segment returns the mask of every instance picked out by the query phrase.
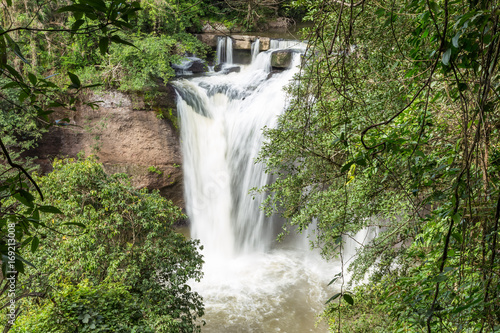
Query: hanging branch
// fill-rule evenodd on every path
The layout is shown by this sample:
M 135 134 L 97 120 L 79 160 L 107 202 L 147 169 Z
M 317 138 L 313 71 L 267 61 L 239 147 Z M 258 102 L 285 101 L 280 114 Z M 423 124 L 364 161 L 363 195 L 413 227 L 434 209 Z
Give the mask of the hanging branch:
M 40 196 L 42 201 L 44 200 L 43 195 L 39 187 L 33 179 L 25 169 L 20 165 L 13 162 L 3 142 L 0 137 L 0 145 L 9 165 L 12 167 L 17 169 L 25 175 L 35 187 Z

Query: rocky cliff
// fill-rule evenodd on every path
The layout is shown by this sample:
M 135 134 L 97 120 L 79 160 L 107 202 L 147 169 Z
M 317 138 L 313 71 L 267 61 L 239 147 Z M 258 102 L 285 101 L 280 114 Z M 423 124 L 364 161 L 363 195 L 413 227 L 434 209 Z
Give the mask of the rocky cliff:
M 175 115 L 175 95 L 172 88 L 164 87 L 154 99 L 153 106 L 145 106 L 144 97 L 116 92 L 94 93 L 84 98 L 88 100 L 100 101 L 97 111 L 82 105 L 76 112 L 59 110 L 54 115 L 55 119 L 69 118 L 71 126 L 53 127 L 44 136 L 37 149 L 30 151 L 28 155 L 37 156 L 43 172 L 50 172 L 52 160 L 57 157 L 75 157 L 81 152 L 86 156 L 93 154 L 97 156 L 109 173 L 123 172 L 130 175 L 133 185 L 140 188 L 156 189 L 179 206 L 184 207 L 182 171 L 182 161 L 179 138 Z

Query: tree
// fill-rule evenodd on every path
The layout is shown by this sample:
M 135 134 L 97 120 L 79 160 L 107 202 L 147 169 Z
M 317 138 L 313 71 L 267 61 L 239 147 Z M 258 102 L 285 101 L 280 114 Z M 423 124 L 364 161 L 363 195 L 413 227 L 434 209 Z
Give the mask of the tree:
M 191 290 L 186 281 L 191 279 L 198 280 L 202 277 L 201 269 L 202 261 L 197 241 L 186 240 L 184 236 L 174 231 L 171 225 L 182 217 L 181 210 L 155 192 L 150 193 L 132 188 L 126 175 L 120 174 L 109 176 L 105 174 L 101 164 L 90 158 L 82 161 L 55 161 L 53 173 L 35 179 L 47 193 L 45 202 L 58 206 L 62 213 L 55 216 L 42 218 L 40 222 L 59 232 L 45 234 L 44 244 L 35 254 L 27 257 L 37 269 L 30 267 L 22 281 L 31 291 L 44 293 L 46 298 L 40 307 L 34 303 L 28 305 L 26 315 L 19 318 L 19 324 L 14 327 L 14 332 L 42 332 L 55 331 L 67 332 L 67 327 L 74 327 L 79 332 L 86 332 L 87 326 L 93 324 L 104 331 L 110 331 L 111 323 L 120 324 L 113 316 L 113 311 L 121 306 L 115 301 L 119 297 L 124 297 L 123 332 L 132 332 L 130 327 L 141 325 L 157 332 L 192 332 L 198 330 L 197 318 L 203 314 L 201 296 Z M 39 230 L 34 237 L 41 237 L 43 231 Z M 48 299 L 55 297 L 55 303 Z
M 362 311 L 373 311 L 384 332 L 405 329 L 433 331 L 462 330 L 495 331 L 499 327 L 500 261 L 498 254 L 498 222 L 500 215 L 498 180 L 498 89 L 499 29 L 496 2 L 394 1 L 382 4 L 366 0 L 358 2 L 328 1 L 301 1 L 297 3 L 308 7 L 309 19 L 315 23 L 308 35 L 310 46 L 303 63 L 303 71 L 289 91 L 293 96 L 292 105 L 280 119 L 278 129 L 266 131 L 270 142 L 262 150 L 261 159 L 278 179 L 263 191 L 271 192 L 266 205 L 268 212 L 279 212 L 301 230 L 317 220 L 317 243 L 326 257 L 343 256 L 342 241 L 364 227 L 378 227 L 380 232 L 370 245 L 364 247 L 353 267 L 354 278 L 361 279 L 371 269 L 372 287 L 357 289 L 364 296 L 352 297 L 342 275 L 339 279 L 341 291 L 337 296 L 349 303 L 360 302 L 360 310 L 344 307 L 345 303 L 330 302 L 327 318 L 345 318 L 335 322 L 335 329 L 349 332 L 367 317 Z M 379 306 L 375 308 L 366 306 L 371 297 Z
M 286 1 L 284 0 L 224 0 L 226 4 L 230 9 L 235 11 L 241 15 L 245 16 L 243 20 L 244 24 L 247 29 L 250 29 L 258 27 L 258 24 L 266 18 L 270 16 L 278 17 L 278 10 L 280 9 L 280 5 Z

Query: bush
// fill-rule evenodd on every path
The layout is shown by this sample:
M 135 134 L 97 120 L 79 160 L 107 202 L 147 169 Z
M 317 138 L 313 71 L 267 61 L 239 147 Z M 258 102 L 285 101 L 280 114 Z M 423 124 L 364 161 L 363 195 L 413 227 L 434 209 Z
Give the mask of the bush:
M 200 280 L 202 259 L 198 251 L 198 241 L 186 240 L 184 236 L 174 231 L 171 225 L 183 216 L 179 208 L 160 196 L 158 192 L 149 193 L 145 190 L 137 190 L 132 187 L 126 175 L 120 174 L 108 176 L 96 160 L 91 158 L 81 161 L 62 160 L 54 162 L 54 172 L 36 179 L 47 194 L 45 202 L 56 206 L 65 214 L 42 218 L 42 222 L 49 228 L 57 231 L 45 235 L 41 227 L 33 237 L 46 237 L 44 245 L 29 259 L 39 270 L 31 269 L 25 281 L 37 281 L 31 284 L 36 291 L 49 289 L 62 283 L 69 286 L 54 292 L 50 291 L 47 296 L 65 299 L 58 307 L 66 317 L 76 314 L 63 306 L 78 294 L 85 293 L 87 289 L 97 288 L 96 293 L 90 293 L 88 297 L 100 297 L 100 302 L 108 304 L 109 293 L 102 292 L 103 288 L 113 294 L 114 287 L 110 289 L 106 286 L 122 285 L 125 289 L 116 291 L 130 296 L 139 306 L 144 316 L 145 323 L 158 332 L 192 332 L 198 330 L 196 319 L 204 313 L 201 296 L 191 290 L 187 283 L 189 279 Z M 29 311 L 42 314 L 51 312 L 45 308 L 31 305 Z M 26 329 L 24 320 L 18 330 Z M 83 331 L 85 325 L 78 327 Z M 38 271 L 46 273 L 38 275 Z
M 144 315 L 136 299 L 124 285 L 116 284 L 89 285 L 87 280 L 77 285 L 66 284 L 61 286 L 62 290 L 55 294 L 52 300 L 48 301 L 27 316 L 23 316 L 21 320 L 13 331 L 17 333 L 45 333 L 84 332 L 105 332 L 128 333 L 136 332 L 151 333 L 155 331 L 145 323 Z

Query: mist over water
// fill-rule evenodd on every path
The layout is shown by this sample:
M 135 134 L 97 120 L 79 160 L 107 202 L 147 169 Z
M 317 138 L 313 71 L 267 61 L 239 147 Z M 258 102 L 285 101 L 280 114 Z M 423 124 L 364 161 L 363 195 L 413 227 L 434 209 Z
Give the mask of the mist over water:
M 300 52 L 295 52 L 291 69 L 271 74 L 271 51 L 258 53 L 258 41 L 252 51 L 252 64 L 242 67 L 240 72 L 227 74 L 210 73 L 203 77 L 179 80 L 175 84 L 179 96 L 178 103 L 184 164 L 186 207 L 191 223 L 191 237 L 201 240 L 205 260 L 204 277 L 200 283 L 193 283 L 191 287 L 203 296 L 206 308 L 204 332 L 328 332 L 326 323 L 315 325 L 326 301 L 336 290 L 327 283 L 341 270 L 339 264 L 326 262 L 308 248 L 308 242 L 304 235 L 294 236 L 279 244 L 275 240 L 281 226 L 280 219 L 266 217 L 259 207 L 264 199 L 262 195 L 249 195 L 249 189 L 265 186 L 270 180 L 264 169 L 264 165 L 254 162 L 264 139 L 262 128 L 276 126 L 277 118 L 285 109 L 289 100 L 282 87 L 290 83 L 300 64 Z M 273 42 L 273 48 L 303 48 L 303 44 Z M 220 40 L 220 51 L 226 54 L 218 60 L 228 59 L 228 41 Z

